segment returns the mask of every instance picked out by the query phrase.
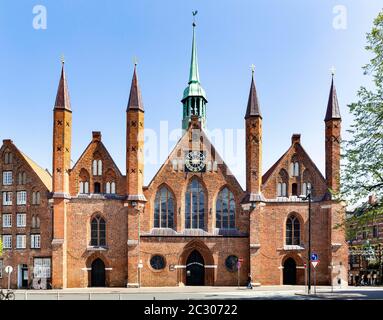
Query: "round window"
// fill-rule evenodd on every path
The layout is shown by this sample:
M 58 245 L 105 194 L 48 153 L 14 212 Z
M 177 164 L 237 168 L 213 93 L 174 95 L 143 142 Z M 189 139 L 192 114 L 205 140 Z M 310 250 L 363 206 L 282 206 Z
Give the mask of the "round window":
M 153 269 L 157 270 L 161 270 L 165 268 L 165 260 L 163 256 L 158 255 L 154 255 L 150 260 L 150 264 Z
M 225 263 L 226 267 L 229 271 L 234 272 L 238 270 L 237 264 L 238 262 L 238 257 L 234 255 L 232 255 L 227 257 Z

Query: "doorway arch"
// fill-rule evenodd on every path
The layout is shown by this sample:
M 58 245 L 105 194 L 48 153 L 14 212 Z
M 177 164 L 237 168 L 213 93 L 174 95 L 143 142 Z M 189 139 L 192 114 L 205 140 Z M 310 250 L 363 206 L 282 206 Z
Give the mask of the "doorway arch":
M 105 287 L 106 285 L 105 263 L 99 258 L 97 258 L 92 262 L 91 267 L 91 282 L 90 280 L 91 287 Z
M 297 279 L 296 272 L 297 268 L 296 263 L 294 259 L 290 257 L 284 261 L 283 268 L 283 284 L 286 285 L 296 285 L 297 283 Z
M 193 250 L 188 257 L 186 264 L 186 285 L 191 286 L 203 286 L 205 283 L 205 264 L 204 260 L 202 256 L 199 252 L 198 250 Z

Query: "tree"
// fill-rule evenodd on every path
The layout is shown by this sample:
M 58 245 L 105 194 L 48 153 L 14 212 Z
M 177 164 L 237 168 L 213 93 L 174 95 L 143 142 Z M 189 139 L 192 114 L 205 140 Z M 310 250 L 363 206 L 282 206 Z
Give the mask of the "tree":
M 358 101 L 349 105 L 349 109 L 354 118 L 350 131 L 352 138 L 346 142 L 344 150 L 344 157 L 346 161 L 341 174 L 342 186 L 340 195 L 343 199 L 347 199 L 350 205 L 357 207 L 359 211 L 363 213 L 353 217 L 353 224 L 364 225 L 369 221 L 375 219 L 377 215 L 381 215 L 383 211 L 383 12 L 382 10 L 374 21 L 372 30 L 367 35 L 367 43 L 366 50 L 373 54 L 369 64 L 363 67 L 365 75 L 371 76 L 373 81 L 372 88 L 361 87 L 358 92 Z M 366 203 L 366 198 L 371 195 L 374 195 L 375 200 L 371 203 Z

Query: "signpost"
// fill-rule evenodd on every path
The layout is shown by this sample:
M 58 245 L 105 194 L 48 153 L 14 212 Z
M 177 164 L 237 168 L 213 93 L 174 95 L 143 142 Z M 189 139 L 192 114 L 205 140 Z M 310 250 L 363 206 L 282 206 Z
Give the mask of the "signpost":
M 5 270 L 5 271 L 8 275 L 8 290 L 10 290 L 10 284 L 11 274 L 13 271 L 13 267 L 11 266 L 6 266 L 4 270 Z
M 319 263 L 320 262 L 317 254 L 316 253 L 312 253 L 311 258 L 311 266 L 312 264 L 314 271 L 313 269 L 314 273 L 314 292 L 316 295 L 316 268 Z

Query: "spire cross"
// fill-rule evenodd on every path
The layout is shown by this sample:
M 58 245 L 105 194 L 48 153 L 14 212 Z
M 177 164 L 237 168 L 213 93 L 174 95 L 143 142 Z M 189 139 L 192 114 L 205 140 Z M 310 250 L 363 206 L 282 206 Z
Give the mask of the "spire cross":
M 60 59 L 62 64 L 66 63 L 65 62 L 65 58 L 64 54 L 62 54 Z
M 334 67 L 333 65 L 330 69 L 331 75 L 334 76 L 336 71 L 335 65 Z
M 253 63 L 250 67 L 252 72 L 252 75 L 254 75 L 255 70 L 255 66 Z
M 196 18 L 195 18 L 198 13 L 197 9 L 196 11 L 192 11 L 193 17 L 193 27 L 197 26 L 196 25 Z
M 138 59 L 135 55 L 133 58 L 133 62 L 136 67 L 138 63 Z

